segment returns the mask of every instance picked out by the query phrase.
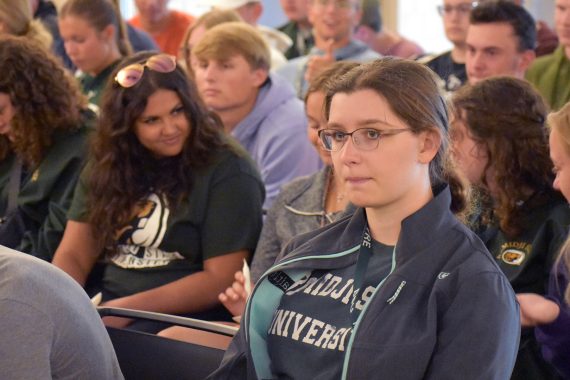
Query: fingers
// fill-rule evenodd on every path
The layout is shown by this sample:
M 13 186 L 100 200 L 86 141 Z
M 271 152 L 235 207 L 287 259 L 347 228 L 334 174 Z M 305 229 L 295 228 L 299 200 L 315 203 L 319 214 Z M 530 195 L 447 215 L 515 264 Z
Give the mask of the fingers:
M 334 61 L 334 47 L 333 47 L 335 42 L 334 38 L 330 38 L 326 43 L 325 50 L 325 57 L 329 59 Z

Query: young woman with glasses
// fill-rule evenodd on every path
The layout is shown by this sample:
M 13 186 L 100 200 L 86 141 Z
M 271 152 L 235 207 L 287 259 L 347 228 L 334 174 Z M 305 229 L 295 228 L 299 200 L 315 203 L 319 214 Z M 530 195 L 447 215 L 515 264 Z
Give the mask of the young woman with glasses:
M 567 236 L 570 223 L 570 213 L 567 202 L 552 186 L 554 178 L 548 147 L 548 136 L 546 124 L 547 108 L 541 95 L 527 81 L 506 77 L 488 78 L 476 84 L 460 89 L 453 98 L 454 112 L 452 127 L 453 154 L 459 167 L 479 193 L 479 210 L 472 218 L 472 226 L 491 253 L 516 293 L 534 293 L 542 295 L 546 293 L 549 275 L 562 243 Z M 523 328 L 520 347 L 512 379 L 525 379 L 529 378 L 552 379 L 558 378 L 553 369 L 543 360 L 532 328 Z
M 410 61 L 386 58 L 353 69 L 331 85 L 325 98 L 326 129 L 319 132 L 324 147 L 330 150 L 335 173 L 342 179 L 347 197 L 358 208 L 355 213 L 328 226 L 293 239 L 284 250 L 282 259 L 263 276 L 252 291 L 238 334 L 228 349 L 222 366 L 211 378 L 330 378 L 363 379 L 380 377 L 393 379 L 454 378 L 459 373 L 466 378 L 507 379 L 514 363 L 518 341 L 518 312 L 514 293 L 482 243 L 452 214 L 462 209 L 466 202 L 461 184 L 447 160 L 447 110 L 433 73 L 423 65 Z
M 55 58 L 38 43 L 26 37 L 0 36 L 0 110 L 0 244 L 47 260 L 51 259 L 62 237 L 63 229 L 59 221 L 65 218 L 86 155 L 87 139 L 95 116 L 88 111 L 86 99 L 82 96 L 76 82 Z
M 260 230 L 264 187 L 254 164 L 243 150 L 224 137 L 220 121 L 210 113 L 199 99 L 196 89 L 170 55 L 141 53 L 126 60 L 119 65 L 104 93 L 99 124 L 92 146 L 89 162 L 76 189 L 63 240 L 56 253 L 53 262 L 83 285 L 98 259 L 104 258 L 107 263 L 102 281 L 103 299 L 107 306 L 131 308 L 220 320 L 228 317 L 212 310 L 219 304 L 216 296 L 231 283 L 234 275 L 255 248 Z M 119 325 L 127 323 L 114 320 L 106 323 Z

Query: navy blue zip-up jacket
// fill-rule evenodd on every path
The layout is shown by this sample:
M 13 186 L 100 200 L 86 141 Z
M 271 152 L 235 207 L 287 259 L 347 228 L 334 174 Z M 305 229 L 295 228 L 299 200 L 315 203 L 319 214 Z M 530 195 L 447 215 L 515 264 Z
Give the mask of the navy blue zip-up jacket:
M 403 221 L 400 235 L 393 256 L 393 268 L 385 280 L 380 279 L 376 290 L 360 314 L 346 348 L 342 375 L 342 379 L 464 379 L 509 379 L 516 358 L 520 332 L 519 309 L 511 286 L 478 237 L 456 219 L 449 209 L 451 196 L 447 186 L 438 192 L 433 200 Z M 359 208 L 352 217 L 345 218 L 324 228 L 296 238 L 285 248 L 283 258 L 260 279 L 250 297 L 239 332 L 228 349 L 220 367 L 210 378 L 217 379 L 273 379 L 266 343 L 267 332 L 283 291 L 268 280 L 270 276 L 275 284 L 277 277 L 298 280 L 315 269 L 330 269 L 343 267 L 356 263 L 366 221 L 365 211 Z M 326 366 L 328 363 L 308 362 L 312 366 Z

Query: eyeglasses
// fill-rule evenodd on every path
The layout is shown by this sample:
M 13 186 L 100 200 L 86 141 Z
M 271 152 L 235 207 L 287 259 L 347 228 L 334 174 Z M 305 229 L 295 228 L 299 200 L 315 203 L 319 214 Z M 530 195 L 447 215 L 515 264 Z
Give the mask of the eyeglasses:
M 333 4 L 334 5 L 336 9 L 347 9 L 352 7 L 354 3 L 350 0 L 314 0 L 315 4 L 320 5 L 318 6 L 325 7 L 329 5 L 329 4 Z
M 365 151 L 370 151 L 375 149 L 378 147 L 381 137 L 393 135 L 410 130 L 409 128 L 400 129 L 380 130 L 372 128 L 361 128 L 349 133 L 333 129 L 323 129 L 318 132 L 323 148 L 328 151 L 338 151 L 343 147 L 349 136 L 351 137 L 354 145 L 359 149 Z
M 443 5 L 437 6 L 437 10 L 440 16 L 452 15 L 450 14 L 455 11 L 461 15 L 466 15 L 470 13 L 472 9 L 478 6 L 478 2 L 470 2 L 468 3 L 462 3 L 455 6 L 451 5 Z
M 114 78 L 119 85 L 124 88 L 129 88 L 135 86 L 141 79 L 144 73 L 144 68 L 146 67 L 154 71 L 162 73 L 168 73 L 174 71 L 176 67 L 176 58 L 167 54 L 158 54 L 150 57 L 144 62 L 131 64 L 121 69 Z

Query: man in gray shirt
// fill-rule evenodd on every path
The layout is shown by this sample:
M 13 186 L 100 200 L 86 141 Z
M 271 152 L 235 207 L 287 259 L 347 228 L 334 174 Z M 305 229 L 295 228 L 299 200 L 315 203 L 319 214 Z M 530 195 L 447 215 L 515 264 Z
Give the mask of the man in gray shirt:
M 83 289 L 69 276 L 50 264 L 28 255 L 0 246 L 0 360 L 1 378 L 10 379 L 123 379 L 112 344 L 99 316 Z

